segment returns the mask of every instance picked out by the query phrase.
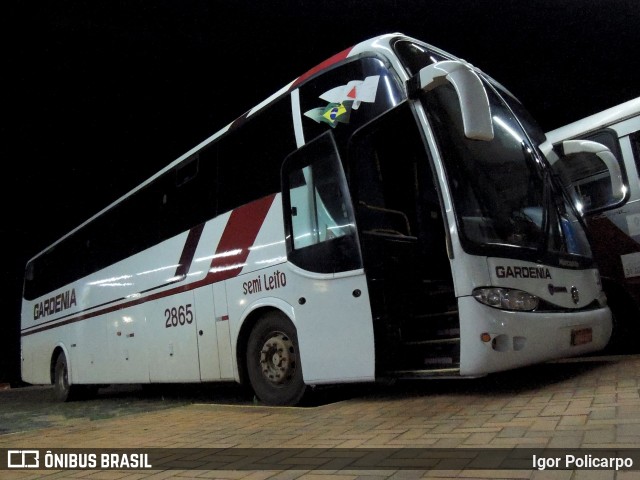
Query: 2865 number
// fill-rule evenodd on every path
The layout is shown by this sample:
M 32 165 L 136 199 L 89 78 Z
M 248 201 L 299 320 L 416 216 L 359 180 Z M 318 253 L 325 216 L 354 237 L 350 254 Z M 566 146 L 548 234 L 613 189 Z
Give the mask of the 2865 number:
M 165 317 L 165 327 L 168 328 L 175 327 L 188 324 L 192 324 L 194 316 L 192 309 L 192 304 L 187 304 L 185 305 L 181 305 L 177 307 L 173 307 L 165 309 L 164 313 Z

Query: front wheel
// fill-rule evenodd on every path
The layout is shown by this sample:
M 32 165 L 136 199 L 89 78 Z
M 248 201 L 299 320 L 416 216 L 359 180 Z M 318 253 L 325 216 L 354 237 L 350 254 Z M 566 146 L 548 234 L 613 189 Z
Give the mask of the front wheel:
M 621 354 L 638 353 L 635 340 L 640 332 L 640 325 L 638 322 L 638 311 L 631 300 L 625 295 L 619 291 L 614 289 L 606 289 L 605 291 L 608 301 L 608 305 L 612 314 L 612 334 L 608 344 L 605 348 L 605 353 L 617 355 Z
M 290 320 L 280 312 L 270 312 L 261 318 L 253 329 L 249 337 L 247 351 L 247 369 L 251 385 L 257 397 L 262 401 L 270 405 L 297 405 L 304 395 L 306 390 L 302 375 L 296 331 Z

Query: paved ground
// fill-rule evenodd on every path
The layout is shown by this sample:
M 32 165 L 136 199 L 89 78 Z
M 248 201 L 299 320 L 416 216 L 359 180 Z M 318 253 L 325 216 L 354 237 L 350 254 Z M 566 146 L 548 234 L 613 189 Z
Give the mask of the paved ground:
M 151 392 L 132 387 L 104 390 L 95 400 L 65 404 L 54 403 L 50 387 L 0 390 L 0 449 L 160 448 L 180 453 L 179 449 L 304 448 L 314 452 L 379 448 L 407 449 L 426 448 L 640 448 L 640 356 L 634 355 L 540 365 L 476 380 L 401 383 L 391 386 L 372 385 L 322 390 L 303 407 L 279 408 L 258 405 L 237 386 L 176 387 Z M 640 478 L 640 471 L 584 470 L 538 471 L 532 469 L 512 470 L 449 470 L 397 468 L 367 470 L 341 468 L 314 470 L 305 465 L 302 469 L 152 470 L 0 471 L 0 478 L 151 479 L 173 478 L 284 479 L 300 478 L 318 480 L 330 477 L 346 480 L 364 479 L 447 478 L 620 479 Z

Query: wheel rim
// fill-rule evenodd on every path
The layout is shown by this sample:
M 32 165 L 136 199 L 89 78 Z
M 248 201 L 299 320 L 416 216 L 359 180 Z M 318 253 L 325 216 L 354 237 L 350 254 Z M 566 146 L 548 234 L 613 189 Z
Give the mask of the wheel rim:
M 265 379 L 272 384 L 277 385 L 288 383 L 295 373 L 296 365 L 295 351 L 293 342 L 287 335 L 281 332 L 274 332 L 264 343 L 260 352 L 260 365 L 261 371 Z
M 62 364 L 58 366 L 57 379 L 58 388 L 60 392 L 65 392 L 68 388 L 68 375 L 67 370 L 65 365 Z

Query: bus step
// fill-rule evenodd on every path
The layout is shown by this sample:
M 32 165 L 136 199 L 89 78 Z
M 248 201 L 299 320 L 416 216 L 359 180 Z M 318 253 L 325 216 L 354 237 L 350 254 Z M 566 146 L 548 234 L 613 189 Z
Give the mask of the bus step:
M 435 314 L 414 316 L 410 321 L 405 323 L 402 328 L 402 336 L 409 343 L 416 343 L 425 341 L 458 339 L 460 335 L 460 330 L 459 319 L 457 311 L 450 311 L 445 314 Z
M 453 291 L 453 285 L 451 279 L 442 278 L 438 279 L 438 278 L 431 279 L 423 278 L 421 281 L 423 285 L 428 287 L 432 289 L 446 290 L 448 289 Z
M 413 339 L 400 343 L 398 354 L 391 368 L 399 370 L 408 370 L 406 369 L 418 370 L 426 368 L 433 368 L 454 367 L 459 365 L 460 357 L 460 337 L 446 338 L 437 338 L 433 336 L 429 337 L 404 337 Z
M 454 345 L 460 343 L 460 337 L 451 337 L 449 338 L 438 338 L 425 340 L 411 341 L 404 342 L 404 345 L 410 346 L 417 345 Z
M 449 289 L 440 289 L 430 290 L 427 288 L 422 288 L 421 291 L 422 293 L 431 299 L 433 297 L 438 297 L 443 299 L 447 298 L 452 301 L 456 298 L 453 288 Z
M 457 299 L 453 293 L 433 292 L 422 292 L 418 295 L 423 298 L 425 303 L 429 305 L 430 310 L 441 312 L 457 310 Z
M 459 366 L 451 366 L 453 367 L 441 368 L 418 369 L 400 370 L 396 370 L 392 372 L 395 377 L 407 379 L 414 378 L 416 379 L 421 378 L 427 378 L 434 377 L 445 378 L 447 377 L 458 378 L 460 374 L 460 370 Z
M 404 328 L 402 331 L 403 344 L 408 346 L 415 345 L 432 345 L 432 346 L 440 344 L 444 345 L 457 344 L 459 343 L 460 331 L 458 327 L 449 328 L 441 327 L 432 329 L 422 328 Z
M 457 309 L 453 309 L 441 312 L 429 313 L 424 313 L 415 315 L 415 320 L 423 320 L 428 321 L 434 319 L 445 319 L 449 318 L 456 317 L 459 313 Z
M 431 280 L 423 279 L 421 285 L 422 289 L 425 293 L 434 295 L 441 294 L 454 294 L 455 290 L 451 281 L 441 280 Z
M 457 327 L 453 328 L 441 329 L 437 331 L 438 336 L 444 338 L 453 338 L 458 337 L 459 339 L 460 333 L 460 327 Z
M 451 367 L 459 364 L 451 357 L 427 357 L 423 359 L 423 366 L 429 366 L 434 367 L 439 366 L 443 368 L 445 367 Z

